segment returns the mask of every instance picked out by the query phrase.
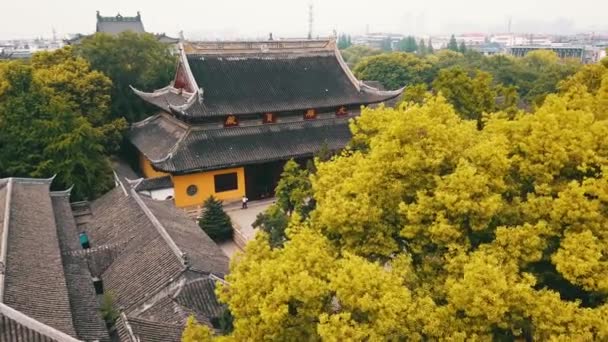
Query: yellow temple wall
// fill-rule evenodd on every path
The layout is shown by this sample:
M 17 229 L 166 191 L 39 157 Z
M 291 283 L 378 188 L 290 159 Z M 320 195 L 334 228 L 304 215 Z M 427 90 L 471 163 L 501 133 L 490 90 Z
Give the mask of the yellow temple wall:
M 174 199 L 176 207 L 186 207 L 200 205 L 211 195 L 218 199 L 225 201 L 240 200 L 245 194 L 245 178 L 244 167 L 218 170 L 182 175 L 172 175 L 174 187 Z M 220 192 L 215 192 L 215 188 L 214 175 L 236 173 L 237 175 L 237 189 Z M 188 195 L 187 189 L 190 185 L 194 185 L 198 188 L 196 194 L 192 196 Z
M 162 177 L 167 175 L 167 173 L 161 172 L 154 170 L 152 166 L 150 161 L 142 154 L 139 155 L 139 160 L 140 168 L 145 178 L 153 178 Z

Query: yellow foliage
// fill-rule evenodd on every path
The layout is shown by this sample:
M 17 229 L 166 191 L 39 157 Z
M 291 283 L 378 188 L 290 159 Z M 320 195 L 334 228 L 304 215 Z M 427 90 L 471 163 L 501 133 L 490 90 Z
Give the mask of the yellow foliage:
M 229 283 L 217 292 L 235 316 L 234 340 L 342 341 L 423 340 L 483 341 L 500 340 L 608 341 L 608 122 L 599 110 L 608 96 L 608 82 L 605 77 L 594 93 L 579 81 L 564 86 L 560 94 L 548 96 L 543 105 L 533 113 L 510 116 L 502 113 L 487 114 L 482 130 L 474 122 L 461 119 L 443 97 L 428 97 L 422 104 L 406 103 L 397 108 L 364 109 L 362 115 L 351 123 L 353 138 L 350 147 L 334 159 L 319 164 L 311 182 L 317 206 L 308 219 L 297 218 L 290 223 L 284 248 L 271 249 L 264 234 L 248 245 L 244 255 L 233 263 Z M 530 56 L 528 63 L 552 57 L 544 52 Z
M 199 324 L 193 316 L 190 316 L 187 321 L 187 323 L 182 335 L 181 342 L 208 342 L 212 341 L 212 332 L 207 326 Z

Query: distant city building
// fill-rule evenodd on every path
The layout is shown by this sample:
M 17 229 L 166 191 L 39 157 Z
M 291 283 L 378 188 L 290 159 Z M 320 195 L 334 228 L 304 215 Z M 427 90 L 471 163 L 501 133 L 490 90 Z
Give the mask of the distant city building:
M 462 34 L 454 37 L 459 43 L 463 42 L 468 46 L 475 46 L 482 45 L 486 43 L 486 35 L 482 33 L 468 33 L 466 34 Z
M 107 17 L 101 15 L 99 11 L 97 11 L 97 16 L 96 33 L 104 33 L 112 35 L 116 35 L 123 32 L 130 31 L 136 33 L 145 33 L 144 27 L 141 18 L 140 12 L 137 12 L 137 15 L 133 17 L 123 16 L 120 13 L 115 16 Z
M 381 49 L 385 48 L 388 40 L 390 43 L 391 49 L 395 49 L 397 45 L 405 36 L 400 34 L 380 33 L 371 33 L 366 35 L 356 36 L 352 37 L 352 44 L 357 45 L 366 46 L 372 48 Z
M 530 52 L 534 51 L 543 50 L 549 50 L 553 51 L 561 58 L 574 58 L 583 61 L 585 60 L 585 46 L 563 45 L 520 45 L 515 46 L 508 47 L 508 53 L 513 56 L 518 57 L 523 57 Z

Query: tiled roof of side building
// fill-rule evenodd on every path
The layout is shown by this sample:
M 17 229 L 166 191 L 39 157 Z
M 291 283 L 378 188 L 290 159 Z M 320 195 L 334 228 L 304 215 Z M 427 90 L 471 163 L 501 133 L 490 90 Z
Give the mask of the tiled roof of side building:
M 73 255 L 69 252 L 82 250 L 78 239 L 79 235 L 69 202 L 69 192 L 62 193 L 51 193 L 61 251 L 71 308 L 74 320 L 74 325 L 78 338 L 87 341 L 109 341 L 110 339 L 103 320 L 100 314 L 99 307 L 94 289 L 87 259 Z
M 112 245 L 125 244 L 122 251 L 102 275 L 105 289 L 115 292 L 117 305 L 126 309 L 135 306 L 151 297 L 192 267 L 200 271 L 223 275 L 227 273 L 228 259 L 194 222 L 186 218 L 184 213 L 165 203 L 157 203 L 139 196 L 135 190 L 131 188 L 126 194 L 119 186 L 91 204 L 92 220 L 87 229 L 90 233 L 92 246 L 108 244 Z
M 170 324 L 131 317 L 128 317 L 122 314 L 116 323 L 117 331 L 121 342 L 180 342 L 183 330 L 183 326 L 174 324 Z
M 154 167 L 161 171 L 175 173 L 183 173 L 224 168 L 240 165 L 260 163 L 275 160 L 286 160 L 291 158 L 311 156 L 324 145 L 331 150 L 337 150 L 345 147 L 351 138 L 348 122 L 348 118 L 333 118 L 266 125 L 209 130 L 193 130 L 173 148 L 171 154 L 167 154 L 167 158 L 153 162 Z M 137 138 L 137 148 L 145 154 L 153 140 L 149 138 Z
M 173 188 L 173 182 L 171 176 L 167 175 L 167 176 L 152 178 L 147 178 L 140 181 L 134 188 L 138 191 L 150 191 L 162 189 Z
M 176 144 L 181 139 L 187 134 L 188 129 L 174 119 L 162 114 L 158 114 L 138 123 L 132 125 L 129 135 L 130 142 L 134 145 L 151 160 L 155 160 L 165 158 L 166 156 Z
M 73 319 L 57 233 L 56 224 L 49 189 L 51 180 L 10 179 L 4 192 L 5 202 L 10 201 L 9 210 L 3 214 L 3 223 L 7 223 L 2 232 L 6 242 L 2 255 L 6 257 L 5 270 L 2 283 L 3 291 L 2 302 L 16 310 L 36 320 L 72 336 L 77 337 Z

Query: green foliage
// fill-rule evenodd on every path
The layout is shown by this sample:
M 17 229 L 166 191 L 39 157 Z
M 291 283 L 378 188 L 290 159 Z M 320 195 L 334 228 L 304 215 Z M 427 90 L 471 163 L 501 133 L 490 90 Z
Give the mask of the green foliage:
M 418 51 L 418 45 L 416 42 L 415 38 L 413 36 L 409 36 L 400 40 L 397 45 L 397 50 L 399 51 L 413 53 Z
M 104 76 L 88 69 L 88 64 L 83 59 L 72 56 L 69 48 L 47 53 L 36 54 L 30 63 L 16 62 L 4 63 L 0 67 L 0 177 L 49 177 L 57 175 L 53 185 L 54 189 L 65 189 L 73 185 L 72 200 L 93 199 L 114 186 L 111 168 L 106 154 L 115 149 L 122 137 L 122 133 L 126 128 L 126 122 L 120 119 L 108 122 L 107 116 L 109 80 Z
M 432 54 L 434 53 L 434 49 L 433 47 L 431 38 L 429 38 L 427 46 L 427 54 Z
M 452 34 L 448 43 L 447 48 L 449 50 L 456 52 L 461 52 L 458 46 L 458 42 L 456 40 L 454 35 Z
M 389 54 L 385 54 L 377 56 L 369 57 L 363 60 L 355 67 L 354 72 L 359 79 L 366 80 L 375 80 L 379 81 L 388 89 L 397 89 L 403 86 L 429 82 L 433 79 L 432 68 L 432 64 L 427 61 L 412 54 L 406 53 L 396 52 Z
M 339 36 L 337 43 L 338 49 L 343 50 L 349 48 L 351 45 L 352 47 L 351 39 L 350 35 L 343 34 Z
M 288 223 L 289 217 L 277 204 L 273 204 L 263 212 L 258 214 L 252 226 L 266 232 L 268 236 L 270 246 L 274 248 L 282 246 L 286 238 L 285 233 Z
M 103 294 L 100 306 L 100 310 L 102 318 L 107 326 L 113 326 L 116 321 L 120 315 L 119 311 L 115 308 L 115 298 L 114 294 L 110 291 Z
M 389 52 L 393 50 L 392 45 L 392 41 L 390 37 L 386 37 L 381 43 L 381 50 L 387 52 Z
M 111 99 L 111 114 L 114 119 L 124 117 L 129 122 L 139 121 L 147 116 L 153 109 L 146 106 L 131 90 L 129 86 L 148 91 L 166 86 L 170 82 L 175 66 L 175 58 L 171 56 L 167 46 L 159 41 L 151 34 L 138 34 L 131 32 L 125 32 L 115 36 L 99 33 L 83 40 L 82 44 L 75 47 L 76 54 L 85 58 L 95 70 L 102 72 L 112 80 Z
M 353 45 L 346 49 L 340 51 L 341 54 L 346 63 L 350 66 L 353 67 L 363 59 L 363 58 L 382 54 L 384 52 L 378 49 L 373 49 L 365 46 L 357 45 Z
M 280 180 L 275 190 L 276 203 L 279 208 L 289 215 L 295 211 L 302 216 L 306 216 L 310 210 L 312 193 L 308 170 L 301 168 L 294 160 L 289 160 L 284 166 Z
M 212 341 L 212 331 L 205 325 L 199 324 L 193 316 L 189 316 L 181 338 L 181 342 L 208 342 Z
M 459 52 L 463 54 L 465 54 L 467 51 L 466 45 L 464 41 L 462 41 L 459 46 L 458 51 Z
M 424 40 L 422 39 L 421 38 L 418 44 L 418 54 L 422 55 L 423 56 L 427 54 L 428 53 L 426 45 Z
M 222 202 L 211 196 L 204 202 L 203 209 L 203 214 L 198 223 L 202 230 L 212 239 L 218 242 L 227 240 L 232 238 L 233 233 L 233 229 L 230 217 L 224 212 Z
M 456 110 L 463 118 L 474 120 L 481 124 L 482 113 L 489 113 L 495 111 L 497 92 L 493 87 L 491 74 L 483 72 L 478 72 L 473 76 L 469 76 L 465 70 L 458 67 L 441 70 L 433 83 L 434 90 L 441 94 L 454 106 Z

